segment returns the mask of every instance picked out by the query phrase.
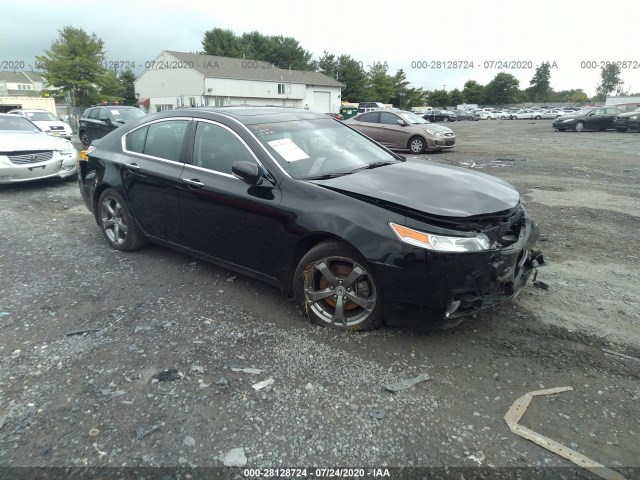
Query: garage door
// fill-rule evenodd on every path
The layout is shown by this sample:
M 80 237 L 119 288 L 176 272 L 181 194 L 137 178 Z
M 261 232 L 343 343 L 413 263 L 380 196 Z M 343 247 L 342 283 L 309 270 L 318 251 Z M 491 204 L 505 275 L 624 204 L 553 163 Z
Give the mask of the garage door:
M 313 104 L 310 109 L 313 111 L 323 113 L 331 113 L 331 97 L 330 92 L 314 91 L 313 94 Z

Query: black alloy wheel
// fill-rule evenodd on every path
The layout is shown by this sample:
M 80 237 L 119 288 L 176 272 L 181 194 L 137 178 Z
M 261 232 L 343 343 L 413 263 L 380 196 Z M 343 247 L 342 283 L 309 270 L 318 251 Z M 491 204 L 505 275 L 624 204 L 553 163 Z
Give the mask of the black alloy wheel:
M 98 208 L 99 222 L 104 235 L 112 247 L 117 250 L 126 251 L 134 250 L 146 244 L 143 234 L 128 210 L 122 196 L 115 189 L 109 188 L 104 191 L 101 195 L 98 202 Z
M 369 330 L 377 328 L 383 323 L 381 300 L 375 281 L 363 258 L 350 247 L 341 242 L 332 240 L 320 243 L 307 252 L 300 261 L 295 273 L 293 286 L 296 300 L 302 307 L 311 321 L 319 325 L 346 331 Z

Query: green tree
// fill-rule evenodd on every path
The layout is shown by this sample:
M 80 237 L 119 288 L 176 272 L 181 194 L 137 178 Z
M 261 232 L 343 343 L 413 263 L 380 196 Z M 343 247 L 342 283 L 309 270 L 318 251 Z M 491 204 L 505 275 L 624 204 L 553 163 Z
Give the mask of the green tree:
M 464 96 L 465 102 L 473 104 L 485 104 L 485 87 L 473 80 L 468 80 L 464 85 L 462 93 Z
M 274 36 L 268 36 L 256 31 L 244 33 L 239 37 L 230 30 L 226 30 L 219 28 L 215 28 L 206 32 L 201 42 L 203 47 L 203 54 L 214 55 L 235 58 L 243 58 L 267 62 L 281 68 L 290 68 L 296 70 L 303 70 L 312 71 L 316 69 L 316 64 L 312 59 L 312 54 L 301 47 L 298 41 L 292 37 Z
M 603 66 L 601 70 L 601 80 L 596 89 L 596 97 L 598 101 L 604 101 L 609 93 L 617 89 L 621 92 L 623 83 L 621 79 L 621 69 L 616 63 L 610 63 L 610 64 Z
M 94 34 L 88 35 L 83 29 L 66 26 L 59 31 L 59 36 L 43 54 L 36 57 L 45 71 L 42 76 L 50 86 L 60 88 L 63 92 L 73 94 L 77 106 L 88 106 L 95 102 L 98 91 L 97 87 L 104 75 L 102 64 L 105 58 L 104 43 Z
M 449 98 L 451 106 L 456 106 L 465 103 L 465 98 L 463 92 L 462 93 L 459 89 L 455 89 L 450 92 L 449 93 Z
M 519 82 L 516 77 L 511 74 L 503 72 L 499 72 L 494 78 L 494 79 L 485 86 L 485 91 L 486 95 L 485 102 L 490 105 L 503 105 L 515 103 L 518 101 L 519 95 Z
M 240 58 L 242 57 L 242 48 L 240 40 L 233 31 L 227 29 L 215 28 L 205 32 L 202 42 L 203 52 L 205 54 L 225 57 Z
M 447 108 L 451 104 L 450 97 L 449 93 L 443 89 L 427 92 L 427 103 L 431 106 L 435 108 Z
M 123 91 L 122 89 L 123 102 L 125 105 L 129 105 L 133 106 L 137 105 L 137 99 L 135 95 L 135 87 L 134 83 L 136 78 L 135 74 L 130 70 L 124 70 L 119 74 L 119 79 L 122 84 Z
M 367 74 L 367 82 L 366 89 L 364 93 L 364 101 L 376 101 L 384 103 L 390 103 L 395 94 L 394 83 L 393 77 L 389 76 L 387 73 L 388 66 L 379 63 L 370 66 L 369 71 Z
M 99 94 L 101 102 L 111 102 L 118 103 L 123 101 L 124 97 L 124 86 L 118 77 L 115 71 L 109 70 L 99 80 L 100 92 Z
M 544 62 L 537 67 L 534 76 L 529 82 L 531 87 L 528 89 L 528 96 L 531 101 L 538 102 L 543 102 L 549 99 L 551 91 L 550 83 L 551 71 L 551 67 L 548 62 Z
M 346 86 L 342 91 L 342 100 L 349 102 L 358 102 L 364 99 L 368 80 L 367 75 L 360 62 L 357 61 L 348 55 L 342 54 L 336 59 L 337 67 L 337 77 L 332 77 Z
M 316 69 L 316 64 L 312 59 L 312 54 L 301 47 L 298 41 L 292 37 L 274 36 L 266 36 L 257 31 L 245 33 L 239 39 L 242 51 L 242 55 L 246 58 L 268 62 L 280 68 L 290 68 L 296 70 L 304 70 L 311 71 Z

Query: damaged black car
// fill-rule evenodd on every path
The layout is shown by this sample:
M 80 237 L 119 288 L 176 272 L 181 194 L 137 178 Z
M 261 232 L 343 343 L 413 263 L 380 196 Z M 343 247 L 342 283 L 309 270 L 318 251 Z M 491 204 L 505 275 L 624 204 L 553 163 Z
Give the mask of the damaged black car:
M 164 112 L 147 116 L 113 131 L 88 149 L 81 164 L 80 189 L 83 198 L 110 246 L 128 252 L 152 241 L 278 286 L 289 297 L 295 299 L 313 323 L 344 330 L 367 330 L 395 320 L 419 319 L 432 325 L 451 322 L 516 296 L 543 258 L 534 248 L 539 233 L 515 187 L 495 177 L 419 159 L 407 160 L 347 126 L 324 115 L 303 110 L 271 107 L 200 108 Z

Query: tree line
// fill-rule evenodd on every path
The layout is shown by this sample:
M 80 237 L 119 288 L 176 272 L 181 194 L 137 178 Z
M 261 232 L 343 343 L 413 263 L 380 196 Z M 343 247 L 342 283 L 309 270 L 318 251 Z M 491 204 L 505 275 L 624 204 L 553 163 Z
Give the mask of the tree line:
M 315 61 L 311 52 L 305 50 L 295 38 L 278 35 L 265 35 L 256 31 L 237 35 L 231 30 L 214 28 L 205 32 L 201 42 L 202 50 L 198 53 L 225 57 L 242 58 L 267 62 L 281 68 L 320 72 L 344 84 L 342 100 L 348 102 L 377 101 L 405 109 L 425 105 L 444 107 L 467 103 L 483 105 L 504 105 L 531 102 L 557 103 L 564 102 L 579 103 L 602 102 L 610 92 L 624 93 L 620 67 L 613 63 L 603 66 L 601 73 L 601 80 L 596 89 L 596 96 L 591 98 L 581 89 L 555 91 L 550 84 L 552 66 L 548 63 L 539 64 L 527 88 L 521 88 L 519 80 L 512 74 L 504 72 L 497 73 L 491 81 L 484 85 L 469 79 L 462 89 L 447 91 L 443 89 L 428 90 L 412 86 L 402 68 L 391 74 L 387 64 L 375 63 L 364 68 L 363 64 L 347 54 L 337 55 L 326 51 Z M 94 34 L 89 35 L 81 28 L 66 26 L 59 31 L 59 37 L 37 59 L 45 71 L 42 75 L 48 84 L 67 94 L 72 93 L 76 106 L 85 106 L 104 101 L 135 105 L 134 74 L 131 70 L 117 71 L 104 68 L 105 50 L 103 41 Z

